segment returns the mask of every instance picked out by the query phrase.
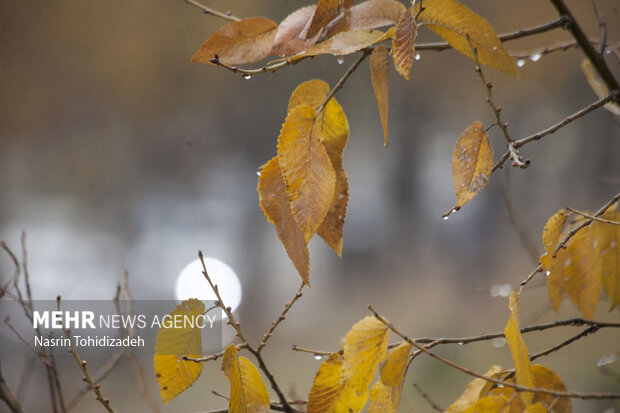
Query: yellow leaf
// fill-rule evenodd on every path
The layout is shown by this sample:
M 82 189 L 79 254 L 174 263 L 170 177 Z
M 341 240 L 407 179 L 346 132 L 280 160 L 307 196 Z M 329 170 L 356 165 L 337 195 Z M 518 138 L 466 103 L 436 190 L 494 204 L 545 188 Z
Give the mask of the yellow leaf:
M 268 412 L 270 408 L 269 394 L 257 368 L 246 358 L 237 356 L 237 351 L 235 345 L 230 345 L 225 351 L 222 361 L 222 369 L 231 385 L 231 389 L 229 403 L 229 413 L 259 413 Z
M 343 369 L 343 374 L 345 386 L 336 407 L 348 412 L 347 408 L 356 413 L 363 408 L 368 397 L 368 389 L 376 371 L 378 365 L 386 356 L 389 331 L 385 325 L 374 317 L 368 316 L 355 324 L 347 334 L 345 338 Z
M 488 396 L 480 399 L 471 407 L 464 412 L 469 413 L 508 413 L 508 401 L 506 397 L 500 396 Z
M 261 208 L 268 219 L 275 227 L 279 238 L 286 250 L 288 255 L 304 282 L 309 286 L 309 257 L 308 248 L 301 231 L 290 209 L 288 197 L 278 158 L 274 157 L 264 166 L 261 169 L 258 186 L 259 200 Z
M 481 122 L 473 122 L 461 136 L 457 142 L 452 159 L 452 171 L 455 191 L 457 200 L 455 208 L 457 210 L 485 188 L 493 167 L 493 152 L 486 133 Z
M 321 364 L 313 382 L 308 398 L 307 413 L 321 413 L 334 412 L 334 408 L 335 402 L 340 394 L 344 384 L 342 370 L 343 357 L 339 354 L 332 354 L 326 361 Z
M 182 355 L 194 358 L 200 357 L 201 351 L 201 329 L 197 327 L 192 328 L 192 324 L 200 321 L 199 317 L 205 312 L 204 304 L 195 298 L 184 301 L 169 314 L 173 318 L 178 317 L 187 317 L 187 321 L 179 325 L 172 325 L 168 328 L 162 327 L 158 332 L 155 345 L 154 366 L 155 374 L 159 385 L 162 402 L 166 404 L 192 385 L 201 373 L 203 363 L 181 360 Z
M 518 77 L 518 71 L 514 60 L 510 57 L 488 22 L 467 7 L 455 0 L 424 0 L 424 9 L 419 16 L 419 21 L 428 23 L 428 27 L 444 39 L 454 49 L 473 59 L 472 49 L 467 39 L 468 35 L 473 47 L 477 49 L 478 58 L 479 62 Z M 414 14 L 419 10 L 419 6 L 414 10 Z
M 507 342 L 510 348 L 511 354 L 515 368 L 515 372 L 517 384 L 528 387 L 534 387 L 534 377 L 527 349 L 520 332 L 519 327 L 519 296 L 512 292 L 509 298 L 509 305 L 511 312 L 508 322 L 504 331 Z M 533 396 L 532 392 L 520 392 L 521 398 L 526 407 L 531 405 Z
M 593 68 L 592 63 L 587 58 L 582 61 L 581 68 L 586 78 L 588 83 L 595 93 L 599 99 L 603 98 L 609 95 L 609 88 L 605 82 L 601 78 L 597 71 Z M 611 102 L 604 105 L 604 108 L 616 116 L 620 116 L 620 104 L 613 102 Z
M 600 296 L 602 281 L 600 263 L 600 257 L 595 254 L 595 241 L 592 235 L 592 224 L 577 232 L 570 240 L 567 250 L 569 256 L 563 263 L 565 267 L 564 276 L 564 288 L 573 303 L 585 318 L 592 319 L 596 310 Z M 556 258 L 562 263 L 559 253 Z
M 397 413 L 400 401 L 401 393 L 407 367 L 409 363 L 409 358 L 412 345 L 405 342 L 397 346 L 389 353 L 385 362 L 380 369 L 380 379 L 372 387 L 370 391 L 370 405 L 367 413 L 380 412 L 390 412 Z
M 412 8 L 408 8 L 401 16 L 395 28 L 394 35 L 392 39 L 392 57 L 396 71 L 404 78 L 409 80 L 411 67 L 413 63 L 415 55 L 414 41 L 417 35 L 417 26 L 414 20 L 413 12 Z
M 269 19 L 261 17 L 255 17 L 227 24 L 216 31 L 205 41 L 199 50 L 195 53 L 191 59 L 192 62 L 197 62 L 211 64 L 210 60 L 217 56 L 220 62 L 231 65 L 236 64 L 243 64 L 256 62 L 261 60 L 267 56 L 272 48 L 276 32 L 276 23 Z
M 294 55 L 306 49 L 316 43 L 321 33 L 318 33 L 313 37 L 306 39 L 301 39 L 300 34 L 314 13 L 316 6 L 312 5 L 297 10 L 285 18 L 280 24 L 277 29 L 272 48 L 269 53 L 270 55 L 281 56 Z
M 598 222 L 591 223 L 593 236 L 596 241 L 596 245 L 592 254 L 600 258 L 600 264 L 602 283 L 606 295 L 611 302 L 610 312 L 620 303 L 620 226 Z M 620 213 L 614 205 L 603 214 L 602 218 L 618 222 L 620 221 Z
M 286 184 L 286 188 L 293 214 L 302 231 L 307 243 L 320 226 L 328 212 L 333 199 L 336 182 L 336 175 L 330 159 L 322 143 L 323 139 L 319 128 L 314 128 L 315 112 L 310 106 L 302 105 L 296 107 L 290 111 L 280 133 L 278 140 L 278 156 L 281 170 Z
M 320 129 L 325 149 L 331 161 L 336 174 L 336 183 L 333 198 L 329 210 L 317 232 L 340 257 L 342 250 L 343 227 L 348 201 L 348 180 L 342 164 L 342 156 L 348 139 L 349 129 L 347 118 L 337 100 L 332 97 L 318 117 L 314 127 Z M 330 89 L 328 84 L 318 79 L 314 79 L 303 83 L 296 88 L 289 99 L 288 112 L 300 105 L 306 105 L 315 110 L 323 103 Z
M 539 402 L 537 403 L 532 405 L 528 407 L 525 411 L 525 413 L 546 413 L 549 411 Z
M 354 30 L 368 30 L 390 25 L 395 25 L 402 14 L 406 9 L 403 4 L 395 0 L 368 0 L 352 7 L 351 9 L 346 11 L 344 18 L 340 19 L 329 26 L 326 36 L 328 38 L 340 32 Z
M 384 134 L 384 146 L 388 147 L 388 103 L 389 89 L 388 85 L 389 65 L 389 57 L 388 50 L 382 45 L 375 48 L 371 54 L 370 59 L 370 63 L 371 79 L 377 102 L 379 110 L 380 118 Z
M 448 408 L 444 413 L 462 413 L 471 407 L 475 405 L 481 394 L 482 390 L 488 382 L 480 378 L 476 378 L 468 384 L 462 395 L 453 403 Z M 494 364 L 485 374 L 486 377 L 492 377 L 501 371 L 501 367 Z
M 340 0 L 319 0 L 312 18 L 302 32 L 300 36 L 304 39 L 310 38 L 320 33 L 325 26 L 341 14 L 342 9 L 341 8 Z
M 301 55 L 304 56 L 313 56 L 323 54 L 332 54 L 336 56 L 346 55 L 368 47 L 380 41 L 384 35 L 383 31 L 375 30 L 353 30 L 339 33 L 332 37 L 305 50 Z
M 553 216 L 549 218 L 543 229 L 542 235 L 543 245 L 548 254 L 551 252 L 552 254 L 560 238 L 561 233 L 567 216 L 565 210 L 558 210 Z

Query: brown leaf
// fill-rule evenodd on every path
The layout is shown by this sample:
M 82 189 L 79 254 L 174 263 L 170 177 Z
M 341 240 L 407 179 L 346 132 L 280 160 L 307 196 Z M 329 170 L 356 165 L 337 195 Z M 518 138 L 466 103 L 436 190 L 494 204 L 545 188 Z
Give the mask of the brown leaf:
M 323 138 L 319 129 L 313 127 L 315 119 L 315 110 L 305 105 L 295 107 L 289 112 L 278 139 L 278 152 L 279 162 L 286 185 L 292 212 L 304 235 L 304 239 L 307 243 L 320 226 L 328 212 L 333 198 L 336 181 L 336 175 L 330 159 L 322 143 Z
M 424 0 L 424 9 L 419 16 L 419 20 L 426 23 L 429 28 L 443 38 L 454 49 L 473 59 L 473 53 L 469 41 L 477 50 L 479 63 L 485 64 L 518 77 L 518 70 L 514 61 L 509 55 L 496 35 L 490 24 L 484 19 L 462 4 L 454 0 Z M 418 4 L 414 10 L 415 14 L 419 8 Z
M 274 156 L 266 165 L 262 167 L 259 178 L 258 188 L 260 206 L 268 220 L 275 226 L 278 236 L 285 248 L 288 255 L 298 272 L 304 282 L 309 286 L 309 257 L 308 248 L 301 231 L 293 215 L 290 207 L 285 185 L 279 163 L 278 158 Z
M 406 9 L 403 4 L 395 0 L 369 0 L 354 6 L 345 13 L 345 17 L 339 20 L 329 27 L 326 37 L 331 37 L 339 32 L 353 30 L 368 30 L 390 25 L 395 25 L 402 14 Z
M 296 54 L 315 44 L 321 34 L 319 33 L 309 39 L 302 39 L 300 35 L 303 29 L 313 16 L 316 6 L 312 5 L 299 9 L 292 13 L 283 20 L 278 27 L 275 37 L 273 46 L 269 53 L 270 55 L 281 56 L 288 56 Z
M 330 90 L 329 84 L 319 79 L 313 79 L 304 82 L 296 87 L 289 99 L 287 113 L 296 107 L 302 105 L 306 105 L 315 110 L 324 102 L 326 97 Z
M 392 55 L 395 68 L 398 73 L 404 78 L 409 80 L 410 76 L 410 71 L 414 60 L 415 54 L 414 42 L 417 35 L 417 26 L 413 15 L 413 11 L 410 7 L 401 16 L 395 28 L 395 32 L 392 41 Z
M 474 122 L 461 136 L 457 142 L 452 159 L 452 171 L 457 202 L 455 208 L 457 210 L 485 188 L 493 167 L 493 153 L 486 133 L 481 122 Z
M 341 0 L 319 0 L 312 18 L 303 30 L 300 36 L 303 39 L 311 38 L 320 33 L 325 26 L 341 14 Z
M 368 47 L 382 40 L 384 33 L 377 30 L 354 30 L 339 33 L 332 37 L 307 49 L 301 54 L 304 56 L 312 56 L 329 53 L 338 56 L 346 55 Z
M 388 103 L 389 89 L 388 85 L 389 65 L 389 57 L 387 49 L 384 46 L 380 45 L 373 50 L 370 57 L 370 63 L 371 79 L 377 102 L 382 126 L 384 134 L 384 146 L 388 147 Z
M 220 28 L 209 37 L 191 59 L 192 62 L 197 62 L 211 64 L 210 60 L 217 56 L 220 62 L 230 65 L 251 63 L 259 61 L 268 56 L 269 52 L 272 48 L 276 32 L 276 23 L 269 19 L 261 17 L 256 17 L 230 23 Z

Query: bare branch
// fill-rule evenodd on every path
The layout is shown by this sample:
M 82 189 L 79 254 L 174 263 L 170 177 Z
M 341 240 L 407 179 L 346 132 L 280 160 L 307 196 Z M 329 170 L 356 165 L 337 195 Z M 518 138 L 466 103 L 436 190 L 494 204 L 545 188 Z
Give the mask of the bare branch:
M 582 216 L 586 218 L 600 222 L 609 224 L 614 225 L 620 225 L 620 222 L 611 220 L 604 219 L 599 217 L 596 217 L 584 212 L 575 209 L 570 207 L 565 208 L 572 212 Z
M 302 291 L 306 283 L 302 282 L 301 285 L 292 300 L 286 303 L 284 309 L 281 314 L 272 324 L 269 330 L 263 337 L 262 341 L 256 349 L 260 352 L 266 345 L 267 341 L 271 338 L 273 333 L 279 324 L 284 320 L 287 313 L 297 300 L 302 297 L 303 294 Z
M 6 383 L 2 374 L 1 367 L 0 369 L 0 400 L 3 400 L 9 408 L 11 412 L 16 413 L 22 413 L 23 410 L 21 405 Z
M 183 0 L 187 3 L 202 10 L 204 14 L 211 15 L 233 22 L 240 21 L 241 19 L 237 17 L 232 15 L 230 11 L 223 13 L 209 7 L 207 7 L 195 0 Z

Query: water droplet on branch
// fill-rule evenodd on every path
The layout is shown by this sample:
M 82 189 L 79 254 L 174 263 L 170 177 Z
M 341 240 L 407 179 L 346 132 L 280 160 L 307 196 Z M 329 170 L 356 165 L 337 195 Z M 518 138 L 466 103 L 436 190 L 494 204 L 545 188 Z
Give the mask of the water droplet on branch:
M 518 59 L 516 63 L 518 67 L 522 67 L 526 64 L 526 60 L 524 59 Z
M 541 53 L 536 53 L 532 55 L 531 54 L 530 59 L 533 63 L 534 62 L 538 61 L 542 56 Z

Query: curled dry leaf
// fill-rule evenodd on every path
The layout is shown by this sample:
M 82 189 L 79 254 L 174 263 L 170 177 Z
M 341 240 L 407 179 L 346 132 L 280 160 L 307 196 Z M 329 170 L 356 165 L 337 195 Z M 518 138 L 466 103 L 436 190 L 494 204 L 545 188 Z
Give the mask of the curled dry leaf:
M 415 54 L 414 42 L 417 35 L 417 26 L 413 14 L 413 10 L 409 7 L 401 16 L 396 26 L 392 40 L 392 57 L 396 71 L 404 78 L 409 80 L 410 76 L 410 71 L 414 60 Z
M 471 45 L 476 48 L 479 62 L 518 77 L 518 70 L 515 63 L 503 46 L 489 23 L 466 6 L 454 0 L 424 0 L 424 9 L 419 16 L 420 22 L 425 22 L 429 28 L 443 38 L 451 47 L 472 59 L 474 58 Z M 413 12 L 416 13 L 420 9 L 418 4 Z
M 534 387 L 534 377 L 527 349 L 519 328 L 519 296 L 512 291 L 509 298 L 509 305 L 511 312 L 509 319 L 504 331 L 507 342 L 509 346 L 515 369 L 516 380 L 517 384 L 528 387 Z M 534 394 L 530 392 L 521 392 L 520 395 L 523 402 L 526 407 L 532 404 Z
M 455 208 L 457 210 L 485 188 L 493 167 L 493 152 L 487 135 L 481 122 L 473 122 L 461 136 L 457 142 L 452 159 L 452 171 L 455 191 L 457 200 Z
M 313 16 L 316 6 L 312 5 L 297 10 L 289 15 L 281 22 L 277 29 L 272 48 L 269 52 L 270 55 L 279 56 L 288 56 L 296 54 L 315 44 L 321 34 L 319 32 L 314 36 L 306 39 L 299 36 L 308 22 Z
M 290 207 L 287 193 L 278 158 L 274 156 L 266 165 L 262 167 L 259 178 L 258 189 L 260 206 L 268 220 L 274 225 L 279 238 L 285 248 L 288 255 L 304 282 L 309 286 L 309 255 L 308 248 L 301 230 L 294 217 Z
M 368 30 L 396 24 L 402 14 L 406 9 L 403 4 L 395 0 L 369 0 L 356 5 L 346 12 L 344 18 L 340 19 L 329 26 L 326 37 L 331 37 L 336 34 L 344 31 L 355 30 Z
M 272 48 L 276 32 L 277 24 L 271 20 L 261 17 L 255 17 L 227 24 L 216 31 L 207 39 L 191 59 L 192 62 L 211 64 L 211 60 L 217 56 L 220 62 L 230 65 L 251 63 L 259 61 L 267 56 Z
M 159 385 L 162 402 L 166 404 L 192 385 L 199 376 L 202 370 L 202 363 L 197 363 L 180 359 L 184 355 L 195 358 L 201 356 L 201 331 L 199 327 L 193 328 L 188 324 L 181 326 L 162 327 L 158 332 L 155 345 L 154 366 L 155 374 Z M 190 320 L 194 320 L 205 312 L 204 304 L 196 299 L 182 301 L 170 314 L 171 317 L 186 317 Z
M 229 413 L 267 413 L 270 409 L 270 403 L 268 391 L 257 369 L 247 358 L 237 356 L 237 351 L 234 343 L 225 350 L 222 361 L 222 370 L 229 381 L 231 386 L 229 405 Z
M 328 212 L 333 198 L 336 181 L 336 175 L 330 159 L 322 143 L 323 139 L 318 128 L 314 128 L 315 110 L 306 105 L 296 107 L 289 112 L 278 139 L 278 156 L 290 203 L 293 214 L 302 231 L 305 241 L 308 242 L 320 226 Z
M 300 35 L 301 39 L 306 39 L 311 38 L 321 33 L 322 29 L 329 23 L 336 18 L 341 15 L 342 10 L 341 5 L 341 0 L 319 0 L 312 17 L 307 24 Z
M 374 49 L 370 56 L 370 65 L 371 79 L 377 102 L 379 110 L 379 113 L 384 135 L 384 146 L 388 147 L 388 111 L 389 89 L 389 81 L 388 77 L 389 73 L 389 55 L 387 49 L 381 45 Z

